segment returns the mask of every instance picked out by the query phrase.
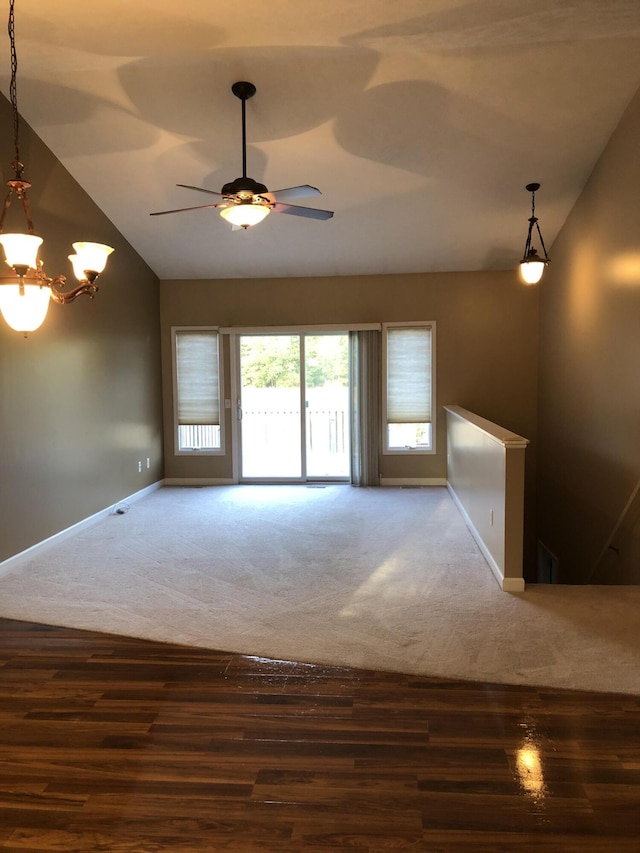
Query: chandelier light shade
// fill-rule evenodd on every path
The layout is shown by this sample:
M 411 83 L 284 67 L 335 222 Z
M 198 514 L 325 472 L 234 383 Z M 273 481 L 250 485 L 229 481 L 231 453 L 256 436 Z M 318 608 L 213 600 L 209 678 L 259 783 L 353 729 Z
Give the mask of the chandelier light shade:
M 46 317 L 51 299 L 49 288 L 35 284 L 4 284 L 0 285 L 0 310 L 7 324 L 13 329 L 24 334 L 37 330 L 42 324 Z
M 68 257 L 72 262 L 74 273 L 79 281 L 94 280 L 105 268 L 109 255 L 115 250 L 107 245 L 91 242 L 76 242 L 71 245 L 75 250 L 76 254 Z
M 262 204 L 249 201 L 228 206 L 221 209 L 220 214 L 223 218 L 234 226 L 241 227 L 245 229 L 262 221 L 270 213 L 270 206 L 267 204 Z
M 99 243 L 89 242 L 77 242 L 73 244 L 75 255 L 69 257 L 79 283 L 75 288 L 66 289 L 66 277 L 61 275 L 51 278 L 45 274 L 42 261 L 37 256 L 44 239 L 35 234 L 27 194 L 31 184 L 23 178 L 24 165 L 20 162 L 19 139 L 20 117 L 17 104 L 17 60 L 14 25 L 14 0 L 10 0 L 8 28 L 11 53 L 11 68 L 10 97 L 13 115 L 15 159 L 12 164 L 14 178 L 7 181 L 8 190 L 0 217 L 0 244 L 4 251 L 6 262 L 11 271 L 0 275 L 0 311 L 9 326 L 25 335 L 39 328 L 45 319 L 50 301 L 66 304 L 83 294 L 92 299 L 98 290 L 96 279 L 104 269 L 113 248 Z M 21 203 L 26 221 L 26 233 L 4 233 L 5 219 L 14 196 Z
M 520 275 L 523 282 L 528 285 L 537 284 L 541 279 L 546 266 L 550 263 L 535 212 L 535 193 L 540 187 L 540 183 L 531 183 L 526 185 L 525 189 L 531 193 L 531 214 L 523 257 L 520 263 Z M 535 227 L 544 256 L 542 258 L 532 244 L 533 228 Z
M 18 233 L 14 234 L 0 234 L 0 243 L 4 250 L 7 264 L 14 268 L 24 267 L 27 269 L 37 269 L 37 256 L 39 248 L 43 241 L 42 238 L 32 234 L 27 234 Z

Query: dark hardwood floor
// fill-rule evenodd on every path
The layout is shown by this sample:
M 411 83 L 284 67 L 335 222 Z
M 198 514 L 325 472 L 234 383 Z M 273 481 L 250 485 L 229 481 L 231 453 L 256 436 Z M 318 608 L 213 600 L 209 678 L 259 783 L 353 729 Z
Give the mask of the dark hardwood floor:
M 0 849 L 20 851 L 230 851 L 246 853 L 387 853 L 391 851 L 640 851 L 640 697 L 470 683 L 276 661 L 0 620 Z

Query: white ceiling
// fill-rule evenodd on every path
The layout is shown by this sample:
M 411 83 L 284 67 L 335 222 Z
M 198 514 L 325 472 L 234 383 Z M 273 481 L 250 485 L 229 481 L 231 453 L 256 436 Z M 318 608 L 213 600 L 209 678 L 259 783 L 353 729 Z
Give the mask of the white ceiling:
M 516 266 L 523 249 L 531 203 L 524 184 L 540 181 L 535 207 L 549 248 L 640 81 L 640 0 L 324 0 L 244 0 L 240 2 L 137 0 L 15 0 L 19 111 L 160 278 L 215 278 L 505 269 Z M 233 232 L 213 209 L 150 218 L 149 212 L 208 203 L 207 197 L 175 186 L 184 183 L 216 190 L 241 174 L 241 105 L 229 89 L 235 80 L 253 81 L 258 93 L 247 104 L 247 174 L 273 189 L 309 183 L 324 195 L 297 203 L 336 211 L 334 218 L 325 222 L 274 214 L 248 231 Z M 0 86 L 8 94 L 9 41 Z

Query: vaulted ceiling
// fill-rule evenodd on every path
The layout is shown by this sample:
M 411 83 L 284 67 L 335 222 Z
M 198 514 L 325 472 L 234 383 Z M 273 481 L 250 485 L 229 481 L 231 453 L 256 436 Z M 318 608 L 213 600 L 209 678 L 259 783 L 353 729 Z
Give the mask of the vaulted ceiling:
M 524 245 L 531 201 L 524 184 L 538 180 L 537 211 L 548 247 L 552 243 L 640 82 L 640 2 L 633 0 L 409 0 L 245 0 L 238 2 L 139 0 L 15 0 L 19 106 L 22 115 L 161 278 L 212 278 L 504 269 L 516 266 Z M 319 188 L 323 195 L 296 203 L 333 210 L 336 216 L 325 222 L 274 214 L 252 229 L 234 232 L 214 209 L 151 217 L 150 212 L 208 203 L 208 197 L 176 186 L 180 182 L 214 190 L 241 175 L 241 104 L 230 91 L 236 80 L 253 81 L 258 93 L 247 104 L 247 174 L 273 189 L 307 183 Z M 0 86 L 8 94 L 9 40 Z

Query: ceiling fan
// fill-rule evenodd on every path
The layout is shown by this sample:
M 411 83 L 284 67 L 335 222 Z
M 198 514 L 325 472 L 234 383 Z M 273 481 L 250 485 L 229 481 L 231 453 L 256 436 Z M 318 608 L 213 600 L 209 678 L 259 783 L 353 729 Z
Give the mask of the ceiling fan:
M 231 91 L 242 103 L 242 176 L 224 185 L 219 193 L 204 188 L 180 184 L 176 185 L 217 197 L 221 200 L 211 204 L 156 212 L 149 214 L 155 216 L 193 210 L 217 208 L 222 216 L 233 225 L 232 230 L 245 229 L 261 221 L 271 212 L 284 213 L 312 219 L 325 220 L 333 217 L 333 211 L 330 211 L 290 204 L 293 200 L 322 194 L 317 188 L 307 185 L 293 187 L 270 192 L 265 185 L 247 176 L 246 171 L 246 101 L 256 93 L 256 87 L 251 82 L 242 81 L 232 84 Z

